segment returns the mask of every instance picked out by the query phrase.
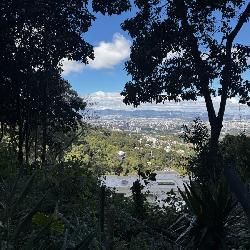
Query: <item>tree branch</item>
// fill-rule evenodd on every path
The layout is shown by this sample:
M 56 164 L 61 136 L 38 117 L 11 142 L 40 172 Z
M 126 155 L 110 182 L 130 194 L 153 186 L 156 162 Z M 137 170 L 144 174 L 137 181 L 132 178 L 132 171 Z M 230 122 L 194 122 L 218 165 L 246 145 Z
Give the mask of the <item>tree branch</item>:
M 235 27 L 228 36 L 227 42 L 228 41 L 230 41 L 232 44 L 234 40 L 237 35 L 241 29 L 244 23 L 247 22 L 247 21 L 250 16 L 250 4 L 249 2 L 246 8 L 242 14 L 241 15 L 238 21 L 238 22 Z
M 200 80 L 201 86 L 201 91 L 205 99 L 206 107 L 207 108 L 209 121 L 211 126 L 216 122 L 216 115 L 212 100 L 209 89 L 209 77 L 207 73 L 206 66 L 203 61 L 202 58 L 201 52 L 199 51 L 199 47 L 197 39 L 195 35 L 194 36 L 194 31 L 191 25 L 189 24 L 187 16 L 187 11 L 186 6 L 183 0 L 180 0 L 178 5 L 181 9 L 179 10 L 182 26 L 186 29 L 187 35 L 190 41 L 189 45 L 193 56 L 195 60 L 195 66 Z
M 222 123 L 226 105 L 227 98 L 228 88 L 231 84 L 232 79 L 231 74 L 232 74 L 231 69 L 231 58 L 232 48 L 233 42 L 239 32 L 244 24 L 248 19 L 250 16 L 250 4 L 249 2 L 246 8 L 240 17 L 235 27 L 227 37 L 226 46 L 226 61 L 223 74 L 222 85 L 222 90 L 220 106 L 218 114 L 218 119 L 220 123 Z

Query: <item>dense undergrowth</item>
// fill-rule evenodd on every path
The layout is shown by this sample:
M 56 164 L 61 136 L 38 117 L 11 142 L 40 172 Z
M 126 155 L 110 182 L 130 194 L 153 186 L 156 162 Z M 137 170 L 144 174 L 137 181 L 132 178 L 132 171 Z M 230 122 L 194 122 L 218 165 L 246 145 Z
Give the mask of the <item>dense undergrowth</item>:
M 249 237 L 247 221 L 242 210 L 229 190 L 223 178 L 219 179 L 217 185 L 198 181 L 191 181 L 185 192 L 181 192 L 181 198 L 171 193 L 166 201 L 167 206 L 162 208 L 157 205 L 149 205 L 142 193 L 143 185 L 134 185 L 132 191 L 133 197 L 125 198 L 102 186 L 98 178 L 99 176 L 91 171 L 91 165 L 78 161 L 69 161 L 43 166 L 39 162 L 28 165 L 18 166 L 2 153 L 0 191 L 0 233 L 1 249 L 112 249 L 116 250 L 127 249 L 156 249 L 249 249 Z M 228 155 L 232 154 L 232 140 L 241 145 L 247 145 L 245 140 L 240 137 L 227 137 L 224 141 L 223 146 L 228 148 Z M 238 160 L 243 159 L 239 168 L 244 169 L 247 165 L 246 158 L 238 154 Z M 176 209 L 175 204 L 182 199 L 186 202 L 181 208 Z
M 117 195 L 110 190 L 101 188 L 97 177 L 90 173 L 85 166 L 79 163 L 66 162 L 49 166 L 43 169 L 35 164 L 32 166 L 25 166 L 22 170 L 15 168 L 5 168 L 3 163 L 0 168 L 5 170 L 1 172 L 1 200 L 0 217 L 1 225 L 0 229 L 1 245 L 1 249 L 149 249 L 166 249 L 166 246 L 174 245 L 174 237 L 170 238 L 168 234 L 164 235 L 161 230 L 174 222 L 178 215 L 174 210 L 162 210 L 157 207 L 152 208 L 145 204 L 145 220 L 139 220 L 135 214 L 134 208 L 132 200 L 129 200 Z

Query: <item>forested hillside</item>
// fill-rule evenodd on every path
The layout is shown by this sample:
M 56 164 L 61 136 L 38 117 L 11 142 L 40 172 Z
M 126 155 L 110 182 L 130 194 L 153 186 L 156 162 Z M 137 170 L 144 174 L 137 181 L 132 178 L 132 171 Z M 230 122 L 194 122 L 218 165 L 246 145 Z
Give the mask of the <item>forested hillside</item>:
M 139 165 L 143 171 L 149 170 L 151 171 L 170 170 L 175 170 L 184 175 L 188 157 L 192 154 L 192 147 L 184 142 L 177 136 L 161 136 L 157 138 L 149 136 L 145 136 L 138 134 L 132 134 L 106 130 L 108 129 L 94 128 L 89 128 L 85 134 L 75 143 L 72 146 L 70 150 L 66 152 L 65 159 L 68 160 L 75 160 L 83 162 L 85 164 L 90 164 L 92 171 L 102 174 L 120 174 L 124 175 L 137 173 Z M 125 156 L 123 161 L 119 160 L 119 151 L 125 152 Z

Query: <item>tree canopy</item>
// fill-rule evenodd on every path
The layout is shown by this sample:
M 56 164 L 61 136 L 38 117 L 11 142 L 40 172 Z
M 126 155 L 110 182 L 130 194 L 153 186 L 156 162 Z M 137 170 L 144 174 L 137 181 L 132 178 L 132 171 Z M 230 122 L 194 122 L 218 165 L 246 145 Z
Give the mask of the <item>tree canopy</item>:
M 109 2 L 96 0 L 91 2 L 82 0 L 62 1 L 39 0 L 35 1 L 3 0 L 0 4 L 0 40 L 1 44 L 0 53 L 0 121 L 2 134 L 7 134 L 12 138 L 13 148 L 18 148 L 18 160 L 22 165 L 23 159 L 23 147 L 25 143 L 26 158 L 28 158 L 29 149 L 33 143 L 37 149 L 36 138 L 40 136 L 42 142 L 41 159 L 44 163 L 46 156 L 46 149 L 49 140 L 48 135 L 49 131 L 61 128 L 63 132 L 76 128 L 82 117 L 81 113 L 87 104 L 70 88 L 70 84 L 61 77 L 63 59 L 74 60 L 87 64 L 89 59 L 94 59 L 93 46 L 84 40 L 84 36 L 95 19 L 94 12 L 100 12 L 104 14 L 118 14 L 122 11 L 127 10 L 130 6 L 122 1 Z
M 135 17 L 127 20 L 122 24 L 123 29 L 129 32 L 133 40 L 130 59 L 126 64 L 126 70 L 132 77 L 132 81 L 127 82 L 122 93 L 125 103 L 137 106 L 144 102 L 163 102 L 167 100 L 195 100 L 200 96 L 205 97 L 209 120 L 212 126 L 221 128 L 227 98 L 238 96 L 241 103 L 249 103 L 250 82 L 241 75 L 249 69 L 250 46 L 235 41 L 242 27 L 249 20 L 250 10 L 250 3 L 246 1 L 197 1 L 179 0 L 177 1 L 134 1 L 138 11 Z M 218 114 L 216 113 L 211 96 L 221 96 L 221 102 Z

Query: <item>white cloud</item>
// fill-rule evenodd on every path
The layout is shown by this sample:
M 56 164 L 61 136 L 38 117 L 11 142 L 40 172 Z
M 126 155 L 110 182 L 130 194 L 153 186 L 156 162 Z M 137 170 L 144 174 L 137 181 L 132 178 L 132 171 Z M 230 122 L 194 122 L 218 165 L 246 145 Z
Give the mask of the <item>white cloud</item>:
M 125 37 L 118 33 L 115 33 L 111 42 L 106 42 L 104 41 L 100 42 L 98 46 L 94 48 L 94 52 L 95 58 L 94 60 L 89 60 L 89 62 L 88 67 L 94 69 L 108 69 L 113 68 L 113 67 L 129 57 L 130 53 L 130 41 L 125 38 Z
M 65 76 L 66 76 L 72 73 L 77 73 L 81 72 L 84 68 L 85 65 L 81 63 L 76 61 L 72 61 L 67 59 L 63 59 L 62 62 L 62 67 L 63 71 L 62 75 Z
M 101 41 L 98 46 L 94 47 L 94 52 L 95 58 L 94 60 L 88 59 L 89 63 L 90 64 L 86 65 L 80 62 L 69 60 L 66 58 L 61 61 L 63 71 L 62 76 L 66 76 L 72 73 L 79 73 L 83 71 L 85 67 L 93 69 L 111 69 L 115 66 L 129 57 L 130 53 L 130 48 L 131 42 L 122 35 L 116 32 L 113 36 L 112 41 L 110 42 Z
M 198 98 L 198 101 L 186 101 L 176 102 L 172 101 L 158 104 L 152 103 L 146 103 L 139 106 L 136 110 L 144 110 L 165 111 L 173 111 L 171 112 L 178 111 L 195 112 L 199 113 L 202 112 L 207 113 L 206 109 L 205 102 L 203 98 Z M 92 107 L 95 109 L 104 109 L 125 110 L 132 111 L 136 109 L 132 106 L 128 106 L 124 104 L 122 100 L 123 98 L 119 93 L 115 92 L 105 92 L 99 91 L 89 95 L 89 98 L 96 104 Z M 232 98 L 227 101 L 226 114 L 232 114 L 230 115 L 237 114 L 241 113 L 241 115 L 250 114 L 250 108 L 246 105 L 239 104 L 237 98 Z M 216 110 L 218 111 L 220 102 L 220 97 L 213 97 L 213 102 Z
M 122 100 L 122 96 L 117 92 L 108 92 L 99 91 L 95 92 L 91 94 L 90 93 L 90 97 L 93 97 L 94 99 L 101 100 L 105 99 L 108 100 L 120 100 L 118 101 Z

